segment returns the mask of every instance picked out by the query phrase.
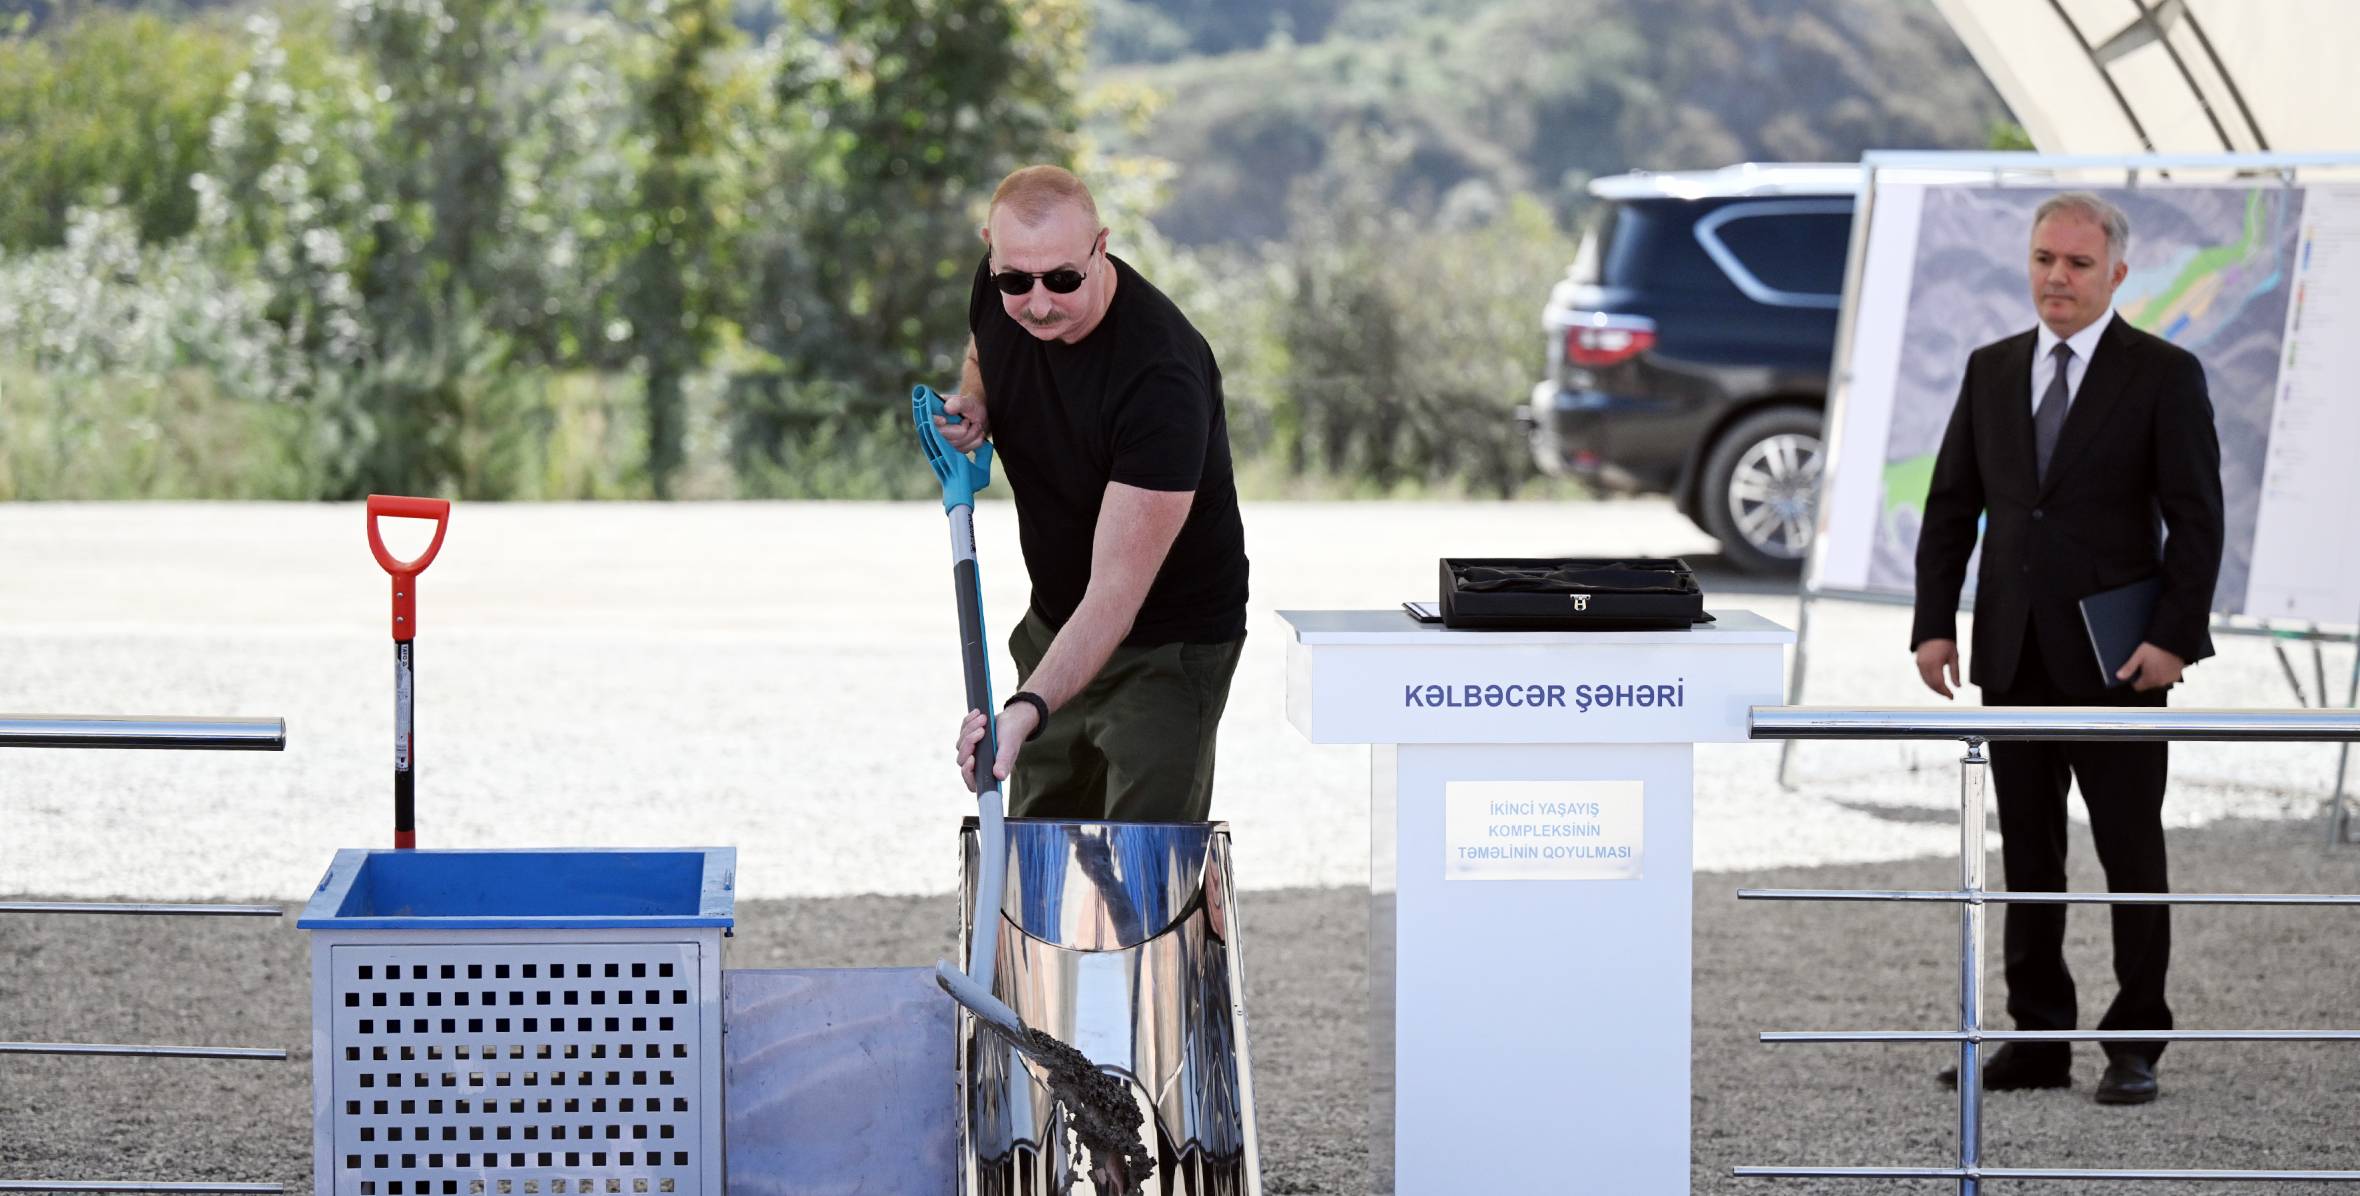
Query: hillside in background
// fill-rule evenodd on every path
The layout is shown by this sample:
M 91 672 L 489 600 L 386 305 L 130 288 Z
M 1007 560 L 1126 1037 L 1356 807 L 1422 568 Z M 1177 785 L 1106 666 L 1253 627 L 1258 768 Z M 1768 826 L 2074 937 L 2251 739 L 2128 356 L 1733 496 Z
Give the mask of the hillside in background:
M 1132 102 L 1097 117 L 1094 130 L 1107 151 L 1164 159 L 1175 169 L 1156 226 L 1179 245 L 1249 244 L 1291 236 L 1296 210 L 1348 187 L 1449 227 L 1487 221 L 1516 193 L 1536 196 L 1569 228 L 1585 205 L 1588 179 L 1629 169 L 1703 169 L 1746 160 L 1852 160 L 1869 148 L 1982 149 L 2010 114 L 1929 0 L 1089 0 L 1093 24 L 1086 84 L 1152 100 L 1144 120 Z M 778 0 L 727 0 L 737 25 L 754 38 L 789 33 Z M 82 5 L 185 12 L 253 6 L 250 0 L 83 0 Z M 0 30 L 18 13 L 38 26 L 57 0 L 0 0 Z M 554 0 L 553 6 L 605 10 L 611 0 Z
M 1145 122 L 1103 121 L 1098 133 L 1112 151 L 1161 157 L 1178 167 L 1156 225 L 1180 244 L 1248 243 L 1288 237 L 1294 209 L 1350 176 L 1401 208 L 1451 224 L 1488 217 L 1510 193 L 1538 195 L 1565 222 L 1580 212 L 1588 179 L 1625 170 L 1710 168 L 1744 160 L 1849 160 L 1876 148 L 1971 149 L 1984 147 L 2009 113 L 1955 36 L 1927 0 L 1096 0 L 1091 83 L 1151 90 L 1162 106 Z
M 1511 412 L 1545 364 L 1536 307 L 1573 256 L 1589 180 L 1609 172 L 1854 156 L 1869 148 L 1986 145 L 2005 111 L 1925 0 L 195 0 L 0 0 L 0 392 L 0 498 L 338 498 L 388 490 L 469 498 L 904 497 L 926 483 L 908 469 L 907 411 L 892 396 L 956 375 L 982 199 L 1015 165 L 1071 158 L 1090 174 L 1128 255 L 1219 345 L 1234 454 L 1251 493 L 1376 497 L 1528 493 L 1542 485 Z

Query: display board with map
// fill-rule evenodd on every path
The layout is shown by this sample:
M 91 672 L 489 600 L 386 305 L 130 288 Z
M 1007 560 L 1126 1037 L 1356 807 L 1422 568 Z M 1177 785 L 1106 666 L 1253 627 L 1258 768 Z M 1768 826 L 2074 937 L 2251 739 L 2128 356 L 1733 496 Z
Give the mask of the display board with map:
M 2221 444 L 2226 533 L 2216 612 L 2349 625 L 2360 615 L 2360 557 L 2348 547 L 2360 496 L 2360 404 L 2349 400 L 2360 357 L 2360 186 L 2288 186 L 2275 180 L 2248 185 L 2100 189 L 2130 220 L 2129 274 L 2114 298 L 2120 316 L 2195 353 L 2204 364 Z M 1910 596 L 1917 534 L 1937 450 L 1972 349 L 2033 326 L 2026 253 L 2033 211 L 2055 189 L 1893 182 L 1875 186 L 1836 409 L 1820 545 L 1809 580 L 1813 591 Z

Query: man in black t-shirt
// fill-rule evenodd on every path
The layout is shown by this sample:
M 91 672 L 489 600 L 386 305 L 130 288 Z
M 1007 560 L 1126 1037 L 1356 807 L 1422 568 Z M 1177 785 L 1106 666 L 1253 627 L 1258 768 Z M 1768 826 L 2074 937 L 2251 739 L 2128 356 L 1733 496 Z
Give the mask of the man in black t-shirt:
M 993 196 L 970 306 L 971 333 L 958 394 L 944 397 L 960 424 L 937 423 L 954 447 L 969 452 L 989 435 L 1014 493 L 1022 548 L 1033 588 L 1029 609 L 1009 640 L 1021 686 L 1001 710 L 996 775 L 1009 781 L 1010 814 L 1088 820 L 1203 821 L 1209 809 L 1216 730 L 1242 646 L 1248 569 L 1231 465 L 1219 370 L 1210 348 L 1173 303 L 1127 264 L 1111 256 L 1093 199 L 1078 177 L 1054 166 L 1032 166 L 1009 175 Z M 977 710 L 962 723 L 955 756 L 970 784 L 985 717 Z

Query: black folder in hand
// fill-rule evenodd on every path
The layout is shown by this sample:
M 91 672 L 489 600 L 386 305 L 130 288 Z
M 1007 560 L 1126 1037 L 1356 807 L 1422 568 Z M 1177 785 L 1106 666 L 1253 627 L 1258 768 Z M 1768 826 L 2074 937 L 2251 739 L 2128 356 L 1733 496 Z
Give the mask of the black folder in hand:
M 2106 688 L 2130 683 L 2116 675 L 2145 640 L 2148 626 L 2162 589 L 2162 578 L 2154 577 L 2085 597 L 2078 606 Z

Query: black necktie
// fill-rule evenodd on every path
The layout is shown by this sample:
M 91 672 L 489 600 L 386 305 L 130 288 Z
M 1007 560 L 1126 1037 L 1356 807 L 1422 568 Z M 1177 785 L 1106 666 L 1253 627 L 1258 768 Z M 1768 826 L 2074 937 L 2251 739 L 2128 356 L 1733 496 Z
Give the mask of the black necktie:
M 2036 446 L 2036 480 L 2043 482 L 2065 420 L 2069 403 L 2068 370 L 2073 351 L 2067 343 L 2059 342 L 2052 351 L 2056 366 L 2053 376 L 2034 412 L 2034 427 Z

